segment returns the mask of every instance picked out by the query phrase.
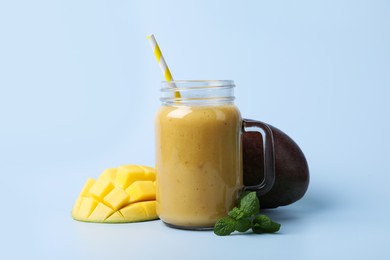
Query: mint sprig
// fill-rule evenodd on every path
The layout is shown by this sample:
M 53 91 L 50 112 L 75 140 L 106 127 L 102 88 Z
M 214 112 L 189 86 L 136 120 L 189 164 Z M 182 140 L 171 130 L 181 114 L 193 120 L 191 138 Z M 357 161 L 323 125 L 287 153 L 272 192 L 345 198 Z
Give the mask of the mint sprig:
M 229 235 L 235 231 L 242 232 L 246 232 L 250 229 L 252 229 L 253 233 L 259 234 L 266 233 L 274 233 L 279 231 L 281 225 L 278 223 L 273 221 L 265 215 L 258 215 L 260 210 L 260 204 L 255 192 L 245 192 L 241 194 L 238 203 L 238 207 L 234 207 L 228 214 L 229 215 L 218 220 L 214 227 L 214 234 L 221 236 L 225 236 Z

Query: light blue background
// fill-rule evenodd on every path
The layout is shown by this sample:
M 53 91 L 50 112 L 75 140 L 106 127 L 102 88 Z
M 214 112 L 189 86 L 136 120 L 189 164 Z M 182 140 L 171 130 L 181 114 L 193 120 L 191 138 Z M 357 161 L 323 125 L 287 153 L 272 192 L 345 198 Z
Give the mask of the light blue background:
M 1 254 L 9 259 L 111 259 L 138 257 L 142 259 L 238 259 L 260 258 L 265 259 L 389 259 L 388 235 L 390 231 L 389 188 L 390 104 L 390 1 L 365 1 L 208 1 L 204 0 L 190 1 L 21 1 L 0 1 L 0 140 Z M 71 219 L 70 210 L 87 177 L 96 177 L 106 168 L 132 163 L 154 166 L 153 118 L 159 103 L 159 89 L 162 76 L 145 37 L 154 32 L 175 79 L 233 79 L 236 83 L 236 102 L 244 117 L 262 120 L 279 128 L 291 136 L 301 147 L 307 158 L 311 173 L 310 187 L 304 198 L 295 204 L 265 212 L 283 225 L 279 234 L 257 236 L 241 235 L 220 238 L 209 232 L 193 232 L 169 229 L 159 221 L 133 224 L 109 225 L 79 223 Z

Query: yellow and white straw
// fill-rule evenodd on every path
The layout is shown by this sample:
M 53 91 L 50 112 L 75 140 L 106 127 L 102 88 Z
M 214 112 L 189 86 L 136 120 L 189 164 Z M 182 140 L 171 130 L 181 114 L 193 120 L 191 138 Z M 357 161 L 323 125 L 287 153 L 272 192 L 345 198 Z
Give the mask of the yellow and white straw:
M 169 69 L 167 65 L 155 38 L 153 34 L 152 34 L 148 36 L 147 37 L 147 38 L 151 46 L 154 53 L 156 59 L 164 75 L 165 80 L 168 81 L 173 81 L 173 78 Z M 177 90 L 175 93 L 175 97 L 178 98 L 180 98 L 180 94 Z

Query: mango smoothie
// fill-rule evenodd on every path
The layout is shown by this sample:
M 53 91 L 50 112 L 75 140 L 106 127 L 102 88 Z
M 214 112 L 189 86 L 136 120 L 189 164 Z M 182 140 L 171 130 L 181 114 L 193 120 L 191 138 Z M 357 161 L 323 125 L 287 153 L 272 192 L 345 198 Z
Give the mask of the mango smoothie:
M 228 211 L 234 207 L 237 199 L 238 193 L 243 186 L 242 170 L 241 131 L 241 115 L 236 106 L 230 103 L 219 105 L 179 106 L 162 106 L 157 114 L 155 123 L 156 145 L 157 191 L 156 189 L 157 212 L 161 220 L 170 225 L 183 228 L 212 227 L 218 219 L 227 215 Z

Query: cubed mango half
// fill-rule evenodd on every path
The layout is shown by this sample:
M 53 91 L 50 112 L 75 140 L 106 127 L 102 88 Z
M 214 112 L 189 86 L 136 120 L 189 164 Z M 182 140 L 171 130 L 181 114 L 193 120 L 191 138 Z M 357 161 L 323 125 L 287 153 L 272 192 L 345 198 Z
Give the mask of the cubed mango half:
M 116 168 L 109 168 L 102 172 L 96 180 L 89 178 L 82 189 L 79 196 L 76 201 L 72 210 L 72 217 L 77 220 L 88 222 L 111 223 L 121 223 L 142 221 L 158 219 L 156 208 L 155 171 L 152 167 L 136 165 L 126 165 Z

